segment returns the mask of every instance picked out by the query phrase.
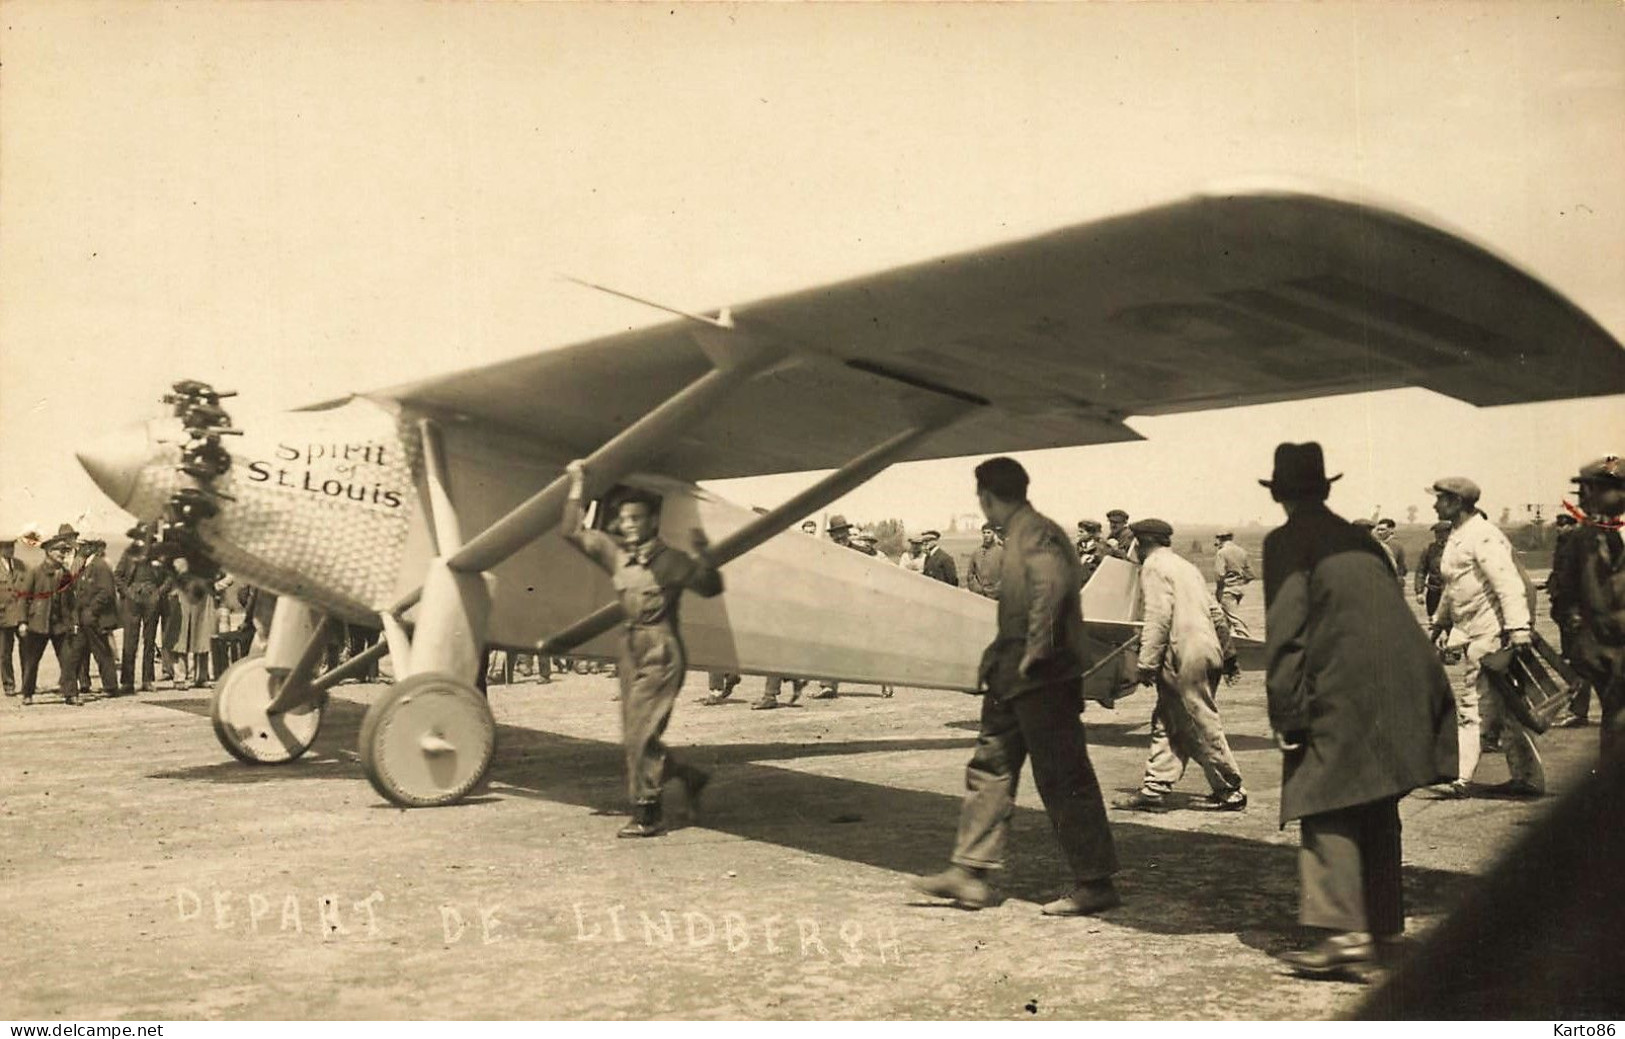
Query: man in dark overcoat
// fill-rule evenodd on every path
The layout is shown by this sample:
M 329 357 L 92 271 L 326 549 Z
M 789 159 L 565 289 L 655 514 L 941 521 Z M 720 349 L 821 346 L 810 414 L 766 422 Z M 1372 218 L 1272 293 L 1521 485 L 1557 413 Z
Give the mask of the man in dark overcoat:
M 121 620 L 114 574 L 105 560 L 105 541 L 87 538 L 79 541 L 75 602 L 80 631 L 79 684 L 87 694 L 91 687 L 90 665 L 93 658 L 101 678 L 104 694 L 110 697 L 119 695 L 118 669 L 113 650 L 112 632 L 120 627 Z
M 27 604 L 23 622 L 19 627 L 22 643 L 22 704 L 31 706 L 37 685 L 39 667 L 47 644 L 51 645 L 56 655 L 60 673 L 60 690 L 65 703 L 76 706 L 79 702 L 77 679 L 78 668 L 79 630 L 74 598 L 74 575 L 67 566 L 78 534 L 69 524 L 63 524 L 56 535 L 41 543 L 46 558 L 29 574 L 22 591 Z
M 1028 475 L 1020 464 L 1009 458 L 993 458 L 975 469 L 978 499 L 987 519 L 1005 531 L 995 641 L 984 651 L 978 680 L 983 696 L 977 744 L 966 773 L 966 792 L 950 868 L 915 882 L 920 891 L 972 908 L 986 907 L 991 897 L 986 874 L 1002 868 L 1021 768 L 1030 757 L 1035 784 L 1077 885 L 1070 893 L 1041 907 L 1044 915 L 1079 916 L 1101 912 L 1121 903 L 1112 879 L 1118 864 L 1100 787 L 1089 758 L 1084 727 L 1079 717 L 1089 653 L 1080 604 L 1081 568 L 1072 542 L 1057 524 L 1036 512 L 1027 499 Z
M 1330 487 L 1319 443 L 1279 445 L 1272 480 L 1262 482 L 1287 513 L 1287 523 L 1268 534 L 1263 550 L 1268 668 L 1266 683 L 1270 722 L 1284 755 L 1280 824 L 1301 820 L 1300 923 L 1334 932 L 1314 947 L 1282 957 L 1297 971 L 1317 975 L 1375 961 L 1403 934 L 1399 800 L 1410 791 L 1454 776 L 1458 765 L 1452 687 L 1436 653 L 1405 602 L 1387 554 L 1375 540 L 1325 507 Z
M 126 695 L 136 692 L 137 659 L 140 659 L 140 691 L 149 691 L 154 681 L 155 663 L 161 653 L 159 626 L 160 618 L 173 572 L 163 557 L 152 550 L 150 530 L 139 525 L 128 532 L 133 541 L 122 555 L 113 574 L 120 593 L 125 625 L 121 650 L 120 689 Z
M 1577 630 L 1572 646 L 1575 669 L 1594 686 L 1598 699 L 1601 749 L 1605 758 L 1625 741 L 1625 537 L 1621 537 L 1625 513 L 1625 461 L 1612 454 L 1584 465 L 1575 480 L 1587 518 L 1580 532 L 1576 534 L 1575 591 Z

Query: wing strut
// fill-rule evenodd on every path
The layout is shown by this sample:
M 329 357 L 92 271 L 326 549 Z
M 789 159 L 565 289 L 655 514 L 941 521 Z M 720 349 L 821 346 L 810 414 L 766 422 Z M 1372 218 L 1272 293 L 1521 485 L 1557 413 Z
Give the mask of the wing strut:
M 869 480 L 896 461 L 921 440 L 958 421 L 973 411 L 971 406 L 943 410 L 876 446 L 770 511 L 757 517 L 713 546 L 708 553 L 715 564 L 719 567 L 755 548 L 785 530 L 800 518 L 830 504 Z M 538 649 L 545 653 L 565 652 L 607 631 L 623 619 L 619 604 L 611 602 L 545 640 Z

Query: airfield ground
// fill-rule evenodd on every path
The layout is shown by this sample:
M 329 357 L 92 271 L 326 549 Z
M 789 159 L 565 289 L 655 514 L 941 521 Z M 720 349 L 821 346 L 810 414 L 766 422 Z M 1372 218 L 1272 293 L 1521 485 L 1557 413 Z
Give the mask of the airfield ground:
M 1288 977 L 1270 956 L 1295 944 L 1296 830 L 1277 828 L 1279 759 L 1269 740 L 1260 674 L 1222 692 L 1221 706 L 1253 800 L 1245 814 L 1112 812 L 1125 905 L 1099 919 L 1043 919 L 1036 905 L 1065 889 L 1066 876 L 1035 794 L 1024 785 L 1002 905 L 976 913 L 932 904 L 910 892 L 910 876 L 942 867 L 952 842 L 977 703 L 965 695 L 904 689 L 888 700 L 861 686 L 838 699 L 765 713 L 745 709 L 760 680 L 748 679 L 737 705 L 703 708 L 704 675 L 692 674 L 670 736 L 715 775 L 700 821 L 654 841 L 615 840 L 623 796 L 612 679 L 580 675 L 492 690 L 500 743 L 489 789 L 469 804 L 407 812 L 386 805 L 363 778 L 354 743 L 371 686 L 341 686 L 312 754 L 291 766 L 250 768 L 229 759 L 213 738 L 203 691 L 171 691 L 68 708 L 49 695 L 25 711 L 13 697 L 0 704 L 0 1019 L 367 1018 L 1326 1018 L 1350 1011 L 1365 990 L 1353 984 Z M 1403 803 L 1410 933 L 1423 933 L 1454 906 L 1501 849 L 1554 802 L 1438 801 L 1423 791 Z M 1089 709 L 1091 753 L 1109 797 L 1136 785 L 1145 749 L 1150 698 L 1142 692 L 1110 711 Z M 1572 788 L 1595 752 L 1596 729 L 1554 731 L 1541 741 L 1555 795 Z M 1180 788 L 1194 802 L 1205 791 L 1194 768 Z M 1504 779 L 1504 762 L 1488 757 L 1479 779 Z

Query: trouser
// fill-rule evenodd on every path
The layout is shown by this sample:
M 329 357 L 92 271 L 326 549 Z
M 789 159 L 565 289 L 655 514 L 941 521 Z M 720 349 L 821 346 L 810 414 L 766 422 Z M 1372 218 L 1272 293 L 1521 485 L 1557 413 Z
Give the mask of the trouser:
M 1465 646 L 1466 669 L 1462 680 L 1455 688 L 1458 734 L 1459 780 L 1471 781 L 1481 756 L 1480 735 L 1480 714 L 1485 725 L 1499 731 L 1511 778 L 1543 791 L 1546 785 L 1543 765 L 1532 736 L 1511 710 L 1481 666 L 1483 658 L 1500 649 L 1499 638 L 1482 638 Z
M 662 740 L 686 672 L 686 652 L 678 635 L 665 625 L 627 625 L 618 667 L 623 738 L 630 801 L 639 805 L 659 803 L 662 783 L 672 775 L 681 775 L 686 769 L 678 764 Z
M 1592 684 L 1586 676 L 1577 670 L 1580 680 L 1574 694 L 1571 698 L 1569 705 L 1570 712 L 1578 718 L 1584 719 L 1589 715 L 1592 692 Z M 1574 666 L 1574 656 L 1573 651 L 1576 632 L 1568 627 L 1560 627 L 1560 654 L 1565 661 Z
M 1610 647 L 1597 653 L 1592 660 L 1576 660 L 1576 669 L 1595 689 L 1598 701 L 1601 753 L 1605 758 L 1625 743 L 1625 647 Z
M 118 687 L 118 670 L 110 631 L 98 628 L 93 625 L 87 625 L 80 628 L 80 651 L 78 655 L 78 686 L 88 692 L 91 687 L 91 662 L 93 658 L 105 692 L 114 693 Z
M 1427 617 L 1431 619 L 1435 614 L 1442 597 L 1442 588 L 1427 587 L 1425 591 L 1425 608 Z
M 75 697 L 78 691 L 77 679 L 79 635 L 64 633 L 55 633 L 48 635 L 30 631 L 22 638 L 22 696 L 32 697 L 36 689 L 39 667 L 46 645 L 50 644 L 55 652 L 60 673 L 60 690 L 65 699 Z
M 1156 796 L 1166 795 L 1182 777 L 1190 760 L 1194 759 L 1202 769 L 1213 793 L 1224 794 L 1241 788 L 1242 780 L 1222 726 L 1215 699 L 1220 673 L 1202 667 L 1177 673 L 1163 667 L 1156 676 L 1157 704 L 1152 717 L 1151 747 L 1142 785 L 1143 792 Z
M 708 687 L 709 691 L 720 694 L 725 697 L 732 693 L 733 688 L 740 683 L 740 675 L 731 672 L 721 671 L 710 671 L 708 675 Z
M 154 662 L 158 652 L 159 614 L 155 605 L 142 606 L 131 603 L 130 618 L 124 629 L 121 659 L 121 685 L 125 688 L 133 688 L 135 684 L 136 664 L 138 653 L 141 661 L 141 684 L 150 686 L 154 679 Z
M 12 695 L 17 687 L 16 675 L 13 664 L 13 657 L 21 657 L 21 645 L 16 626 L 0 627 L 0 685 L 6 695 Z
M 1401 863 L 1401 826 L 1396 797 L 1301 818 L 1299 923 L 1342 932 L 1368 932 L 1380 937 L 1402 934 L 1404 927 Z
M 1030 755 L 1035 783 L 1054 832 L 1078 884 L 1109 878 L 1118 868 L 1114 843 L 1107 821 L 1101 790 L 1088 754 L 1076 683 L 1041 687 L 1006 701 L 992 694 L 984 695 L 977 743 L 966 772 L 966 789 L 952 862 L 968 868 L 997 869 L 1004 866 L 1008 833 L 1022 766 Z
M 764 682 L 764 699 L 772 700 L 776 702 L 785 679 L 780 676 L 767 676 Z M 809 680 L 804 679 L 788 679 L 792 686 L 792 700 L 797 699 Z
M 1251 638 L 1250 630 L 1239 614 L 1239 607 L 1244 595 L 1240 588 L 1225 588 L 1216 597 L 1233 636 Z

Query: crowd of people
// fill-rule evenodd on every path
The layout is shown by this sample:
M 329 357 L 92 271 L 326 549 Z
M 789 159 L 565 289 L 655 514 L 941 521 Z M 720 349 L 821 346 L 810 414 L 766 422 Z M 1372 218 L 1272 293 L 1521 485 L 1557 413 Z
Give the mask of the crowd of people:
M 160 682 L 174 688 L 201 687 L 242 654 L 252 636 L 253 590 L 223 574 L 208 574 L 192 569 L 188 557 L 141 524 L 127 532 L 131 540 L 115 567 L 107 564 L 105 540 L 81 535 L 68 523 L 48 537 L 29 530 L 22 537 L 38 543 L 44 559 L 32 569 L 15 556 L 17 535 L 0 537 L 0 670 L 6 697 L 20 695 L 23 706 L 32 706 L 39 691 L 39 671 L 47 647 L 54 652 L 60 677 L 58 688 L 63 704 L 82 705 L 91 694 L 97 677 L 104 697 L 113 698 L 151 690 Z

